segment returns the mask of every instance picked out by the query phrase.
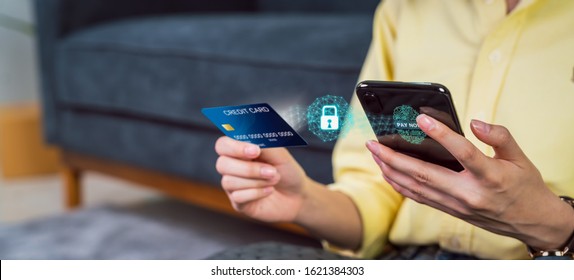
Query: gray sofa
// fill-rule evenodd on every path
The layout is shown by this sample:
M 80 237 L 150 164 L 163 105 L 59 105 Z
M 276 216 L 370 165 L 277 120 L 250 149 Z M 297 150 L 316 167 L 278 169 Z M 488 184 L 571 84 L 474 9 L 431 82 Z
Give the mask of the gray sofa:
M 199 111 L 204 107 L 266 102 L 276 107 L 295 105 L 308 106 L 316 97 L 328 94 L 350 98 L 371 38 L 372 15 L 379 0 L 253 0 L 247 1 L 225 0 L 204 1 L 180 0 L 36 0 L 36 11 L 41 69 L 45 137 L 48 142 L 60 148 L 63 153 L 69 152 L 175 176 L 186 180 L 218 186 L 220 178 L 214 167 L 216 156 L 213 147 L 215 140 L 222 135 Z M 330 158 L 334 142 L 325 143 L 308 133 L 303 133 L 310 146 L 290 150 L 312 178 L 324 183 L 332 182 Z

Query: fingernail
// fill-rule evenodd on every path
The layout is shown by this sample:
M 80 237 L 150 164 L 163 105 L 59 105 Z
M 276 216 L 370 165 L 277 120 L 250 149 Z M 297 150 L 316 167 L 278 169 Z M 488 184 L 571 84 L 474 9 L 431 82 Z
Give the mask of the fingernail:
M 276 173 L 277 172 L 275 168 L 266 166 L 264 167 L 262 167 L 260 172 L 262 176 L 268 178 L 272 178 Z
M 377 153 L 379 148 L 378 146 L 378 142 L 377 142 L 374 140 L 368 140 L 366 143 L 367 148 L 372 152 L 375 153 Z
M 417 120 L 421 129 L 423 129 L 429 131 L 435 128 L 436 125 L 433 119 L 424 114 L 422 114 L 417 117 Z
M 257 155 L 259 151 L 259 147 L 254 145 L 247 145 L 249 146 L 245 147 L 244 152 L 247 156 L 255 156 Z
M 484 134 L 485 134 L 489 133 L 490 129 L 490 125 L 481 121 L 474 119 L 471 122 L 471 126 L 476 130 Z

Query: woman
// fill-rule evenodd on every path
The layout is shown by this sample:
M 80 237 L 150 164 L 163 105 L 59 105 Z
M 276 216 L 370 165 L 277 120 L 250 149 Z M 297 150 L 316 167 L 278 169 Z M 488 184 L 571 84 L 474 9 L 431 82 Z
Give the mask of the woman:
M 423 114 L 416 119 L 419 127 L 451 152 L 466 169 L 459 173 L 400 154 L 374 141 L 374 135 L 366 135 L 355 128 L 338 142 L 333 155 L 335 182 L 327 188 L 309 178 L 286 149 L 265 149 L 224 137 L 218 140 L 215 147 L 219 157 L 216 167 L 222 178 L 222 185 L 236 210 L 261 221 L 297 223 L 324 240 L 325 247 L 337 251 L 350 251 L 357 256 L 367 258 L 377 256 L 388 241 L 396 245 L 435 246 L 441 250 L 482 258 L 528 258 L 526 244 L 535 252 L 561 252 L 572 238 L 574 230 L 574 209 L 557 195 L 574 196 L 574 132 L 571 128 L 574 124 L 574 85 L 570 78 L 574 65 L 574 33 L 569 27 L 574 26 L 574 1 L 496 0 L 467 1 L 427 0 L 412 1 L 388 0 L 379 6 L 375 15 L 372 43 L 359 80 L 431 81 L 444 84 L 451 90 L 461 122 L 471 128 L 463 138 L 432 118 Z M 355 114 L 365 114 L 354 99 L 352 103 Z

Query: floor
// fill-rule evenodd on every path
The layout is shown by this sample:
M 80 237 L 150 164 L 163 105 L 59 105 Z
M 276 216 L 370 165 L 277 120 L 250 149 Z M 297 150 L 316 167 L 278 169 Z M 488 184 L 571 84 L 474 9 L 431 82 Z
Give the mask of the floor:
M 260 248 L 248 254 L 242 248 L 251 244 L 267 244 L 265 248 L 277 243 L 297 245 L 304 247 L 286 247 L 288 252 L 315 252 L 320 246 L 317 240 L 200 208 L 187 203 L 169 199 L 154 191 L 134 184 L 94 173 L 88 173 L 83 179 L 85 201 L 84 206 L 76 211 L 67 212 L 62 205 L 62 181 L 57 175 L 45 176 L 20 180 L 0 181 L 0 259 L 201 259 L 226 254 L 223 258 L 256 258 L 260 253 L 270 258 L 301 258 L 297 254 L 277 255 L 276 249 L 262 251 Z
M 8 224 L 22 222 L 55 215 L 66 212 L 63 202 L 62 179 L 56 174 L 29 178 L 8 180 L 0 179 L 0 224 Z M 83 178 L 84 192 L 84 207 L 92 207 L 104 205 L 123 205 L 139 203 L 143 201 L 156 199 L 162 195 L 157 192 L 132 183 L 96 173 L 86 173 Z

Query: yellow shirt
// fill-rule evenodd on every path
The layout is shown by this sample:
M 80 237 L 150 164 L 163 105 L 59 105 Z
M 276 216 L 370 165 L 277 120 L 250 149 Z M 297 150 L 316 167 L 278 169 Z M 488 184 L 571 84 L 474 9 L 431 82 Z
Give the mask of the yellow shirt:
M 474 118 L 506 126 L 532 161 L 540 170 L 547 184 L 556 194 L 574 196 L 574 1 L 552 0 L 522 0 L 513 12 L 507 15 L 505 0 L 476 0 L 462 1 L 440 0 L 387 0 L 376 9 L 372 43 L 359 79 L 440 82 L 450 89 L 467 138 L 489 156 L 493 155 L 492 149 L 475 138 L 469 128 L 470 120 Z M 361 249 L 355 254 L 368 258 L 380 253 L 385 243 L 422 245 L 439 244 L 442 248 L 483 258 L 506 259 L 527 258 L 526 247 L 515 239 L 494 234 L 439 211 L 404 198 L 393 190 L 383 179 L 380 170 L 365 147 L 365 140 L 376 139 L 357 100 L 354 96 L 352 102 L 355 124 L 337 143 L 333 156 L 335 182 L 330 188 L 346 193 L 355 203 L 362 218 L 364 236 Z

